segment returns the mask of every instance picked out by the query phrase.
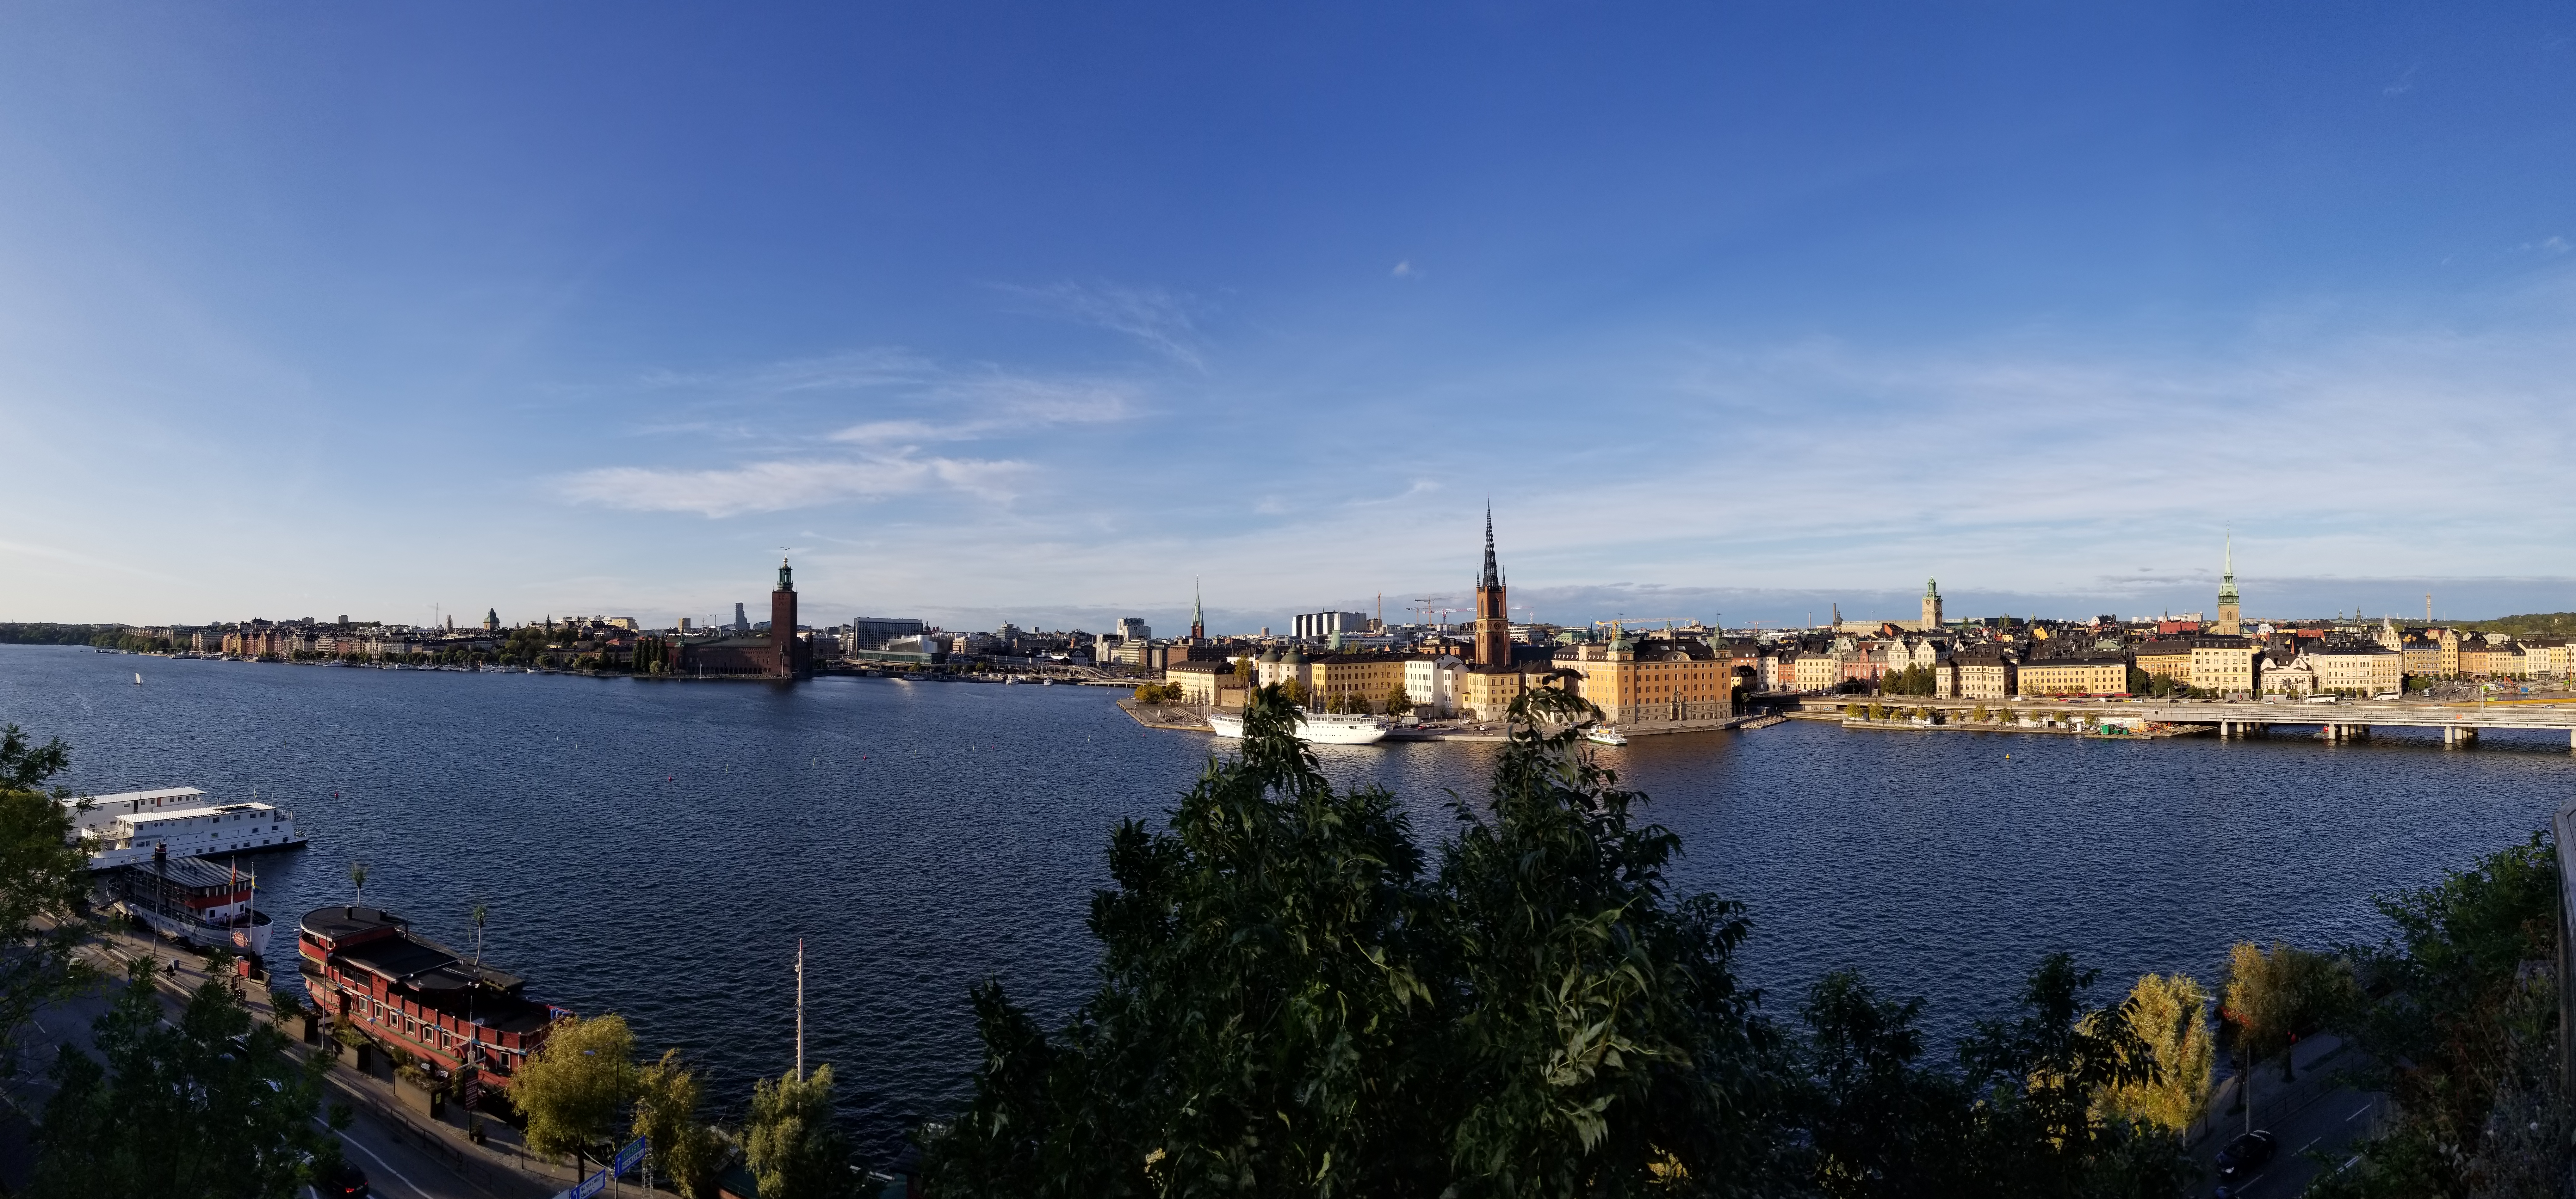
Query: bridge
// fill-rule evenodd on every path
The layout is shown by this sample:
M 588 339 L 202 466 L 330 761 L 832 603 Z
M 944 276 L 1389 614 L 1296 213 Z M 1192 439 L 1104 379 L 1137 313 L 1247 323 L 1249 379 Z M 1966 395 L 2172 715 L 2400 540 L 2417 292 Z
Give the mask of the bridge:
M 2473 743 L 2481 729 L 2529 729 L 2569 731 L 2571 749 L 2576 749 L 2576 708 L 2501 706 L 2483 709 L 2421 705 L 2358 702 L 2332 705 L 2216 703 L 2154 704 L 2131 705 L 2131 712 L 2148 720 L 2165 723 L 2216 725 L 2222 738 L 2258 734 L 2274 725 L 2322 727 L 2328 739 L 2367 738 L 2372 727 L 2440 728 L 2445 744 Z

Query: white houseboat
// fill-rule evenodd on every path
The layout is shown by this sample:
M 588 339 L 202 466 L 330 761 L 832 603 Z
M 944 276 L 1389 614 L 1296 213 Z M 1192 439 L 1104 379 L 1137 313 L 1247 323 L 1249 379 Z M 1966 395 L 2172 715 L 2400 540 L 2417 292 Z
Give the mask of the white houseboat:
M 90 868 L 100 870 L 148 861 L 158 853 L 174 858 L 256 853 L 305 845 L 291 813 L 258 801 L 221 804 L 208 801 L 202 791 L 191 787 L 162 790 L 60 800 L 73 819 L 72 837 L 92 839 Z
M 1310 744 L 1361 745 L 1381 741 L 1388 735 L 1389 727 L 1385 721 L 1367 716 L 1310 713 L 1301 709 L 1297 717 L 1296 735 L 1300 741 Z M 1210 715 L 1208 722 L 1212 731 L 1221 737 L 1240 739 L 1244 733 L 1242 715 L 1221 712 Z

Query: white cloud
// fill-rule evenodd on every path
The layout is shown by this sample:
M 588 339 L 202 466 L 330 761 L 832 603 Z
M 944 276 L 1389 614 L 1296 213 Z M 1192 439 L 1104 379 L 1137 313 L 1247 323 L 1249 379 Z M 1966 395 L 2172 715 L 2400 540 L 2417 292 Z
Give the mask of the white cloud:
M 1390 275 L 1395 278 L 1419 278 L 1425 273 L 1408 259 L 1399 261 L 1391 270 Z

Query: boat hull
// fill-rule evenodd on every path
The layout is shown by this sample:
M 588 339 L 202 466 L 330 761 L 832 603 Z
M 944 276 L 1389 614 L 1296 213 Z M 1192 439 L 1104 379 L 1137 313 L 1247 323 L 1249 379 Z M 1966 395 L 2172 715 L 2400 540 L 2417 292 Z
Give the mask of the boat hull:
M 1382 741 L 1389 734 L 1386 725 L 1370 720 L 1325 718 L 1320 720 L 1301 715 L 1297 725 L 1297 737 L 1301 742 L 1309 744 L 1362 745 Z M 1241 716 L 1219 713 L 1209 716 L 1209 728 L 1220 737 L 1240 739 L 1243 734 L 1243 722 Z
M 178 919 L 129 902 L 121 901 L 111 905 L 114 911 L 134 917 L 162 935 L 207 949 L 230 948 L 236 952 L 260 955 L 265 953 L 274 920 L 265 914 L 259 914 L 247 925 L 223 926 Z

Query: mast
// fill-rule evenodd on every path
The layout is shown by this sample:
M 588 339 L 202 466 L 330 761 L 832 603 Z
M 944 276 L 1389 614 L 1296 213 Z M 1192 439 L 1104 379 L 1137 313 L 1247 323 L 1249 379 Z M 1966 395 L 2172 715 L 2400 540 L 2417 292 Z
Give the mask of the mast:
M 804 1075 L 802 1071 L 804 1020 L 803 1004 L 804 988 L 804 945 L 801 937 L 798 943 L 795 971 L 796 977 L 796 1031 L 794 1076 L 799 1082 Z

